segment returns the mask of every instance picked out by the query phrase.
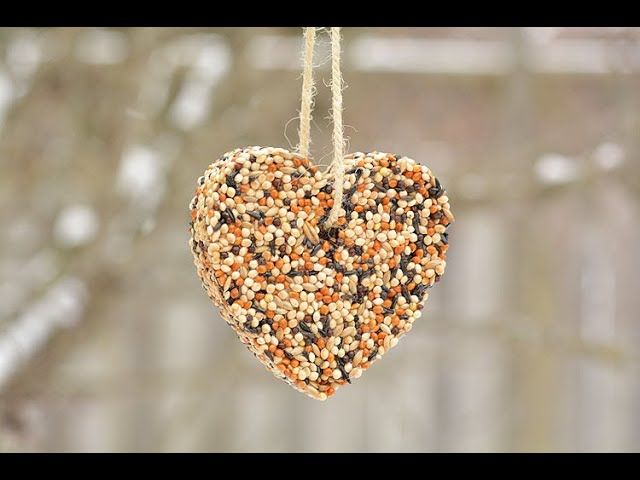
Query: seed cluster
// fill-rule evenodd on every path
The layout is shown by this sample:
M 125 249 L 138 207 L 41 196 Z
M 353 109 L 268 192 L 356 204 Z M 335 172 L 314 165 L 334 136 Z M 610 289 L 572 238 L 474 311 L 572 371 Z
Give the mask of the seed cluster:
M 342 207 L 337 224 L 330 228 L 325 224 L 333 203 L 333 176 L 320 172 L 308 159 L 280 148 L 249 147 L 232 151 L 210 165 L 200 180 L 191 204 L 191 238 L 189 243 L 203 287 L 241 339 L 274 374 L 302 392 L 322 401 L 335 393 L 336 389 L 358 377 L 377 359 L 398 343 L 398 339 L 409 331 L 428 297 L 428 291 L 445 271 L 448 242 L 446 227 L 454 220 L 445 191 L 429 169 L 406 157 L 379 152 L 351 154 L 345 158 L 346 169 Z

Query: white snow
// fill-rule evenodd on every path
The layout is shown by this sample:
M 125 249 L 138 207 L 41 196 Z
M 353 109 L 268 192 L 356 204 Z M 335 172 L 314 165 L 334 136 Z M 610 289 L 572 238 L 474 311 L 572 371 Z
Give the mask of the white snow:
M 61 245 L 67 247 L 75 247 L 85 245 L 92 241 L 95 237 L 99 227 L 99 220 L 97 214 L 90 206 L 78 204 L 66 207 L 59 215 L 56 220 L 54 227 L 54 239 Z
M 541 183 L 551 185 L 558 185 L 568 183 L 577 179 L 578 173 L 576 162 L 569 157 L 553 153 L 543 155 L 535 162 L 535 172 Z

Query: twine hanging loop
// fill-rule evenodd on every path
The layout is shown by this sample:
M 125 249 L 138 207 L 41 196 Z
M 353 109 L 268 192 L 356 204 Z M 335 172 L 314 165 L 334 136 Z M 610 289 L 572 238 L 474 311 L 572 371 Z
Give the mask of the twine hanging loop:
M 316 31 L 315 27 L 305 27 L 304 34 L 303 74 L 300 115 L 299 134 L 299 142 L 298 149 L 299 153 L 305 157 L 309 157 L 310 135 L 310 128 L 315 92 L 313 73 L 313 59 Z
M 344 131 L 342 117 L 343 106 L 342 97 L 343 82 L 341 71 L 341 27 L 331 27 L 330 31 L 331 47 L 331 82 L 332 104 L 331 114 L 333 125 L 332 139 L 333 145 L 333 159 L 328 171 L 334 176 L 333 192 L 333 204 L 324 228 L 330 228 L 337 222 L 342 205 L 345 167 L 344 162 Z M 305 157 L 309 157 L 310 135 L 310 127 L 315 93 L 316 93 L 313 76 L 313 59 L 316 27 L 305 27 L 304 33 L 303 78 L 301 101 L 298 152 Z

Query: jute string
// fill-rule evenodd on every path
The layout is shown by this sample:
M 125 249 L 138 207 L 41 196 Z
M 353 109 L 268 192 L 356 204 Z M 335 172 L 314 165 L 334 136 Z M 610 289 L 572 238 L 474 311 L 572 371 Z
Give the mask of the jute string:
M 328 217 L 325 228 L 331 227 L 336 223 L 342 203 L 344 182 L 344 131 L 342 119 L 342 95 L 343 83 L 341 71 L 341 36 L 340 27 L 331 27 L 330 33 L 331 43 L 331 79 L 333 132 L 332 136 L 333 146 L 333 160 L 328 170 L 334 175 L 333 193 L 333 205 Z M 299 136 L 299 153 L 308 158 L 309 153 L 310 137 L 310 128 L 315 90 L 313 76 L 313 56 L 315 40 L 315 27 L 305 27 L 304 35 L 305 43 L 303 59 L 304 63 L 303 72 L 303 80 L 301 100 Z
M 299 145 L 298 149 L 299 153 L 305 157 L 309 157 L 310 135 L 310 129 L 315 91 L 313 73 L 313 59 L 316 31 L 315 27 L 306 27 L 304 33 L 304 51 L 303 62 L 304 66 L 303 71 L 303 78 L 301 100 L 299 135 Z

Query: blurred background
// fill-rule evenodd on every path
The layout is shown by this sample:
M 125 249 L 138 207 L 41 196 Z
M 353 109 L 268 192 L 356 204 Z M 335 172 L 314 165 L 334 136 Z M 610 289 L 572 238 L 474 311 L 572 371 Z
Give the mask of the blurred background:
M 301 28 L 209 28 L 39 29 L 3 28 L 0 37 L 0 451 L 640 451 L 640 250 L 640 28 L 344 28 L 345 129 L 351 151 L 378 150 L 404 154 L 431 166 L 447 188 L 457 220 L 451 230 L 448 269 L 410 335 L 353 385 L 323 404 L 305 397 L 271 376 L 240 343 L 218 315 L 199 284 L 188 246 L 188 206 L 198 178 L 210 162 L 232 148 L 250 145 L 295 147 L 301 78 Z M 322 165 L 330 162 L 328 35 L 320 32 L 316 52 L 318 92 L 313 131 L 313 155 Z

